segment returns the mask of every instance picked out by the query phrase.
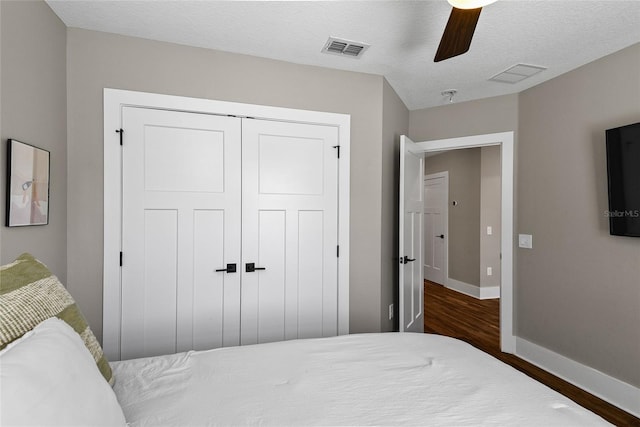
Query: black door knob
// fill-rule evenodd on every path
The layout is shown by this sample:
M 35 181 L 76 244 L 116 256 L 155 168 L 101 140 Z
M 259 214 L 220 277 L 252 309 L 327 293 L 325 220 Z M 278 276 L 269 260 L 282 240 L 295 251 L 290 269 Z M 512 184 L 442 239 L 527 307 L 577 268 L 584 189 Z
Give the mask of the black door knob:
M 245 270 L 247 272 L 254 272 L 258 270 L 266 270 L 266 268 L 262 267 L 257 267 L 256 268 L 255 263 L 246 263 Z
M 444 234 L 440 234 L 442 235 L 437 235 L 434 237 L 440 237 L 438 238 L 444 239 Z
M 221 272 L 234 273 L 238 270 L 236 270 L 236 265 L 235 263 L 233 264 L 227 264 L 227 267 L 224 269 L 217 269 L 214 271 L 218 272 Z
M 404 256 L 403 260 L 405 264 L 409 262 L 411 262 L 415 261 L 415 259 L 411 259 L 406 256 Z

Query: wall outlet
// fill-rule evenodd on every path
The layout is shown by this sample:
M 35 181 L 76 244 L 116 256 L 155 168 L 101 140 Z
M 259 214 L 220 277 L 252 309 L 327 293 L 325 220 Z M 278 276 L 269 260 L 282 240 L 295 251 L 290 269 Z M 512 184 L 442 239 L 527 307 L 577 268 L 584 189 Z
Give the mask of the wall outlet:
M 394 305 L 393 303 L 389 305 L 389 320 L 393 319 L 394 313 Z
M 492 267 L 487 267 L 487 276 L 492 276 Z

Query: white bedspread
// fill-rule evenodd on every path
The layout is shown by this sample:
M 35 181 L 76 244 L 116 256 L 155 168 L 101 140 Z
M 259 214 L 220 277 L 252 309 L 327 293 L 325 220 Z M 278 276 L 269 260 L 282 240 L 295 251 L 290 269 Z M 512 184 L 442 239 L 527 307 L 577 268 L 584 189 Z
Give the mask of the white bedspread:
M 607 425 L 604 420 L 561 395 L 492 357 L 461 341 L 436 335 L 387 333 L 353 335 L 322 339 L 300 340 L 186 353 L 112 363 L 116 379 L 115 390 L 127 420 L 132 425 L 172 425 L 176 426 L 233 425 L 426 425 L 448 426 L 479 425 L 502 426 L 568 426 Z

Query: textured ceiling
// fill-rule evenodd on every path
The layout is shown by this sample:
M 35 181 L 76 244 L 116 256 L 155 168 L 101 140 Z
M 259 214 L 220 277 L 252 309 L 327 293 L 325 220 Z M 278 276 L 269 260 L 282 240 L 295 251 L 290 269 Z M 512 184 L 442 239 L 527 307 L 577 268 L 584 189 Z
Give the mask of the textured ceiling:
M 447 89 L 457 89 L 456 102 L 518 92 L 640 41 L 640 0 L 619 1 L 549 0 L 501 0 L 483 9 L 469 53 L 436 64 L 432 61 L 450 11 L 447 0 L 343 1 L 105 1 L 49 0 L 48 4 L 67 26 L 120 34 L 270 58 L 297 63 L 383 75 L 411 110 L 444 104 L 448 100 L 440 94 Z M 329 36 L 364 42 L 372 46 L 358 59 L 320 53 Z M 487 79 L 517 63 L 539 65 L 548 69 L 517 84 L 493 82 Z

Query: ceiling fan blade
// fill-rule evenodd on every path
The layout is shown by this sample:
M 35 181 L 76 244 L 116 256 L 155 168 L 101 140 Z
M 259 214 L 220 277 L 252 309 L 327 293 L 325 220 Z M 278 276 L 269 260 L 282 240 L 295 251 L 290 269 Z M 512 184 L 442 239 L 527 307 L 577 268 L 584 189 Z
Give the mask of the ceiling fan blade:
M 447 24 L 434 59 L 434 63 L 451 58 L 467 52 L 469 49 L 472 39 L 482 8 L 470 9 L 464 9 L 452 8 Z

